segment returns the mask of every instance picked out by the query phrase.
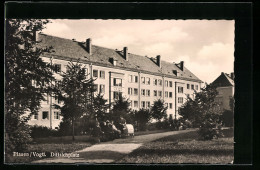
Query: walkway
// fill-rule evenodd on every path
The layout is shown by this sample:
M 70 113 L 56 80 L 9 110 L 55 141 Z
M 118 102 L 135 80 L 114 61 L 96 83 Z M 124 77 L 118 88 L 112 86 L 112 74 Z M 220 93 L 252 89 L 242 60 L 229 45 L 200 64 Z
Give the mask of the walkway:
M 168 136 L 178 134 L 185 133 L 196 130 L 192 129 L 191 130 L 175 131 L 166 132 L 146 135 L 136 136 L 133 138 L 117 139 L 112 141 L 99 143 L 100 144 L 93 145 L 82 150 L 76 151 L 75 154 L 78 153 L 79 157 L 68 158 L 56 157 L 39 160 L 32 162 L 33 163 L 78 163 L 76 164 L 85 163 L 113 163 L 113 162 L 122 158 L 126 155 L 130 153 L 141 146 L 145 143 L 149 142 Z

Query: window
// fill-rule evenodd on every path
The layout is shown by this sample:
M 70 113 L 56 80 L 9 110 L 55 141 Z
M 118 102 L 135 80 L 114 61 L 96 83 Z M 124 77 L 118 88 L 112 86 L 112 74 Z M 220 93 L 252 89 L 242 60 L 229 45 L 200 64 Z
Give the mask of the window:
M 48 119 L 48 111 L 43 111 L 42 114 L 42 119 Z
M 145 94 L 145 89 L 142 89 L 141 91 L 141 95 L 144 96 L 145 96 L 146 92 Z
M 57 94 L 56 96 L 55 94 L 54 99 L 55 101 L 53 102 L 60 104 L 60 101 Z
M 132 95 L 132 88 L 128 88 L 128 94 L 131 95 Z
M 98 77 L 98 70 L 93 70 L 93 77 Z
M 100 93 L 105 93 L 105 85 L 100 84 Z
M 157 85 L 157 79 L 154 79 L 153 81 L 153 85 Z
M 145 96 L 145 89 L 142 89 L 141 91 L 141 95 L 144 96 Z
M 132 100 L 129 101 L 129 106 L 132 107 Z
M 100 71 L 100 77 L 101 79 L 105 79 L 105 71 Z
M 60 118 L 60 113 L 55 111 L 54 114 L 54 119 L 59 120 Z
M 150 102 L 148 100 L 146 103 L 146 107 L 149 108 L 150 108 Z
M 154 96 L 157 96 L 157 90 L 154 90 Z
M 113 59 L 113 65 L 116 66 L 117 62 L 117 60 Z
M 172 98 L 172 92 L 169 92 L 169 97 Z
M 146 77 L 146 84 L 149 85 L 150 85 L 150 78 Z
M 178 86 L 178 93 L 183 93 L 183 87 Z
M 190 89 L 190 84 L 187 84 L 187 89 Z
M 165 87 L 168 87 L 168 82 L 169 81 L 165 80 Z
M 141 104 L 142 108 L 145 108 L 145 101 L 142 101 Z
M 159 86 L 162 86 L 162 80 L 160 78 L 158 81 Z
M 191 88 L 193 91 L 194 89 L 194 85 L 192 83 Z
M 114 96 L 115 97 L 113 98 L 118 100 L 120 96 L 121 97 L 122 96 L 122 92 L 115 91 L 113 92 Z
M 138 101 L 134 101 L 134 107 L 138 107 Z
M 165 107 L 169 108 L 168 107 L 168 103 L 165 103 Z
M 87 68 L 83 68 L 84 71 L 86 76 L 88 75 L 88 69 Z
M 138 83 L 138 76 L 134 76 L 134 79 L 135 83 Z
M 169 103 L 169 108 L 172 109 L 172 103 Z
M 33 115 L 33 119 L 38 120 L 38 113 L 36 113 Z
M 54 64 L 54 72 L 56 73 L 60 73 L 61 71 L 61 64 Z
M 122 87 L 122 79 L 118 78 L 114 78 L 114 86 L 118 86 Z
M 145 77 L 141 77 L 141 80 L 142 84 L 145 84 Z
M 198 90 L 198 85 L 195 86 L 196 90 Z
M 172 81 L 169 81 L 169 87 L 172 87 L 173 83 L 172 85 Z
M 128 77 L 128 82 L 131 82 L 129 83 L 133 82 L 132 79 L 133 81 L 133 77 L 134 76 L 130 75 Z
M 94 91 L 97 92 L 98 92 L 98 86 L 99 85 L 95 84 L 93 86 Z
M 46 101 L 47 104 L 49 104 L 49 95 L 46 93 L 44 93 L 44 97 Z
M 138 89 L 136 88 L 134 88 L 134 95 L 138 95 Z
M 169 92 L 165 91 L 165 97 L 168 98 L 168 93 Z
M 161 97 L 162 97 L 162 91 L 158 91 L 158 96 Z
M 178 103 L 183 103 L 183 97 L 178 97 Z
M 150 94 L 150 90 L 146 90 L 146 96 L 148 96 L 149 98 Z

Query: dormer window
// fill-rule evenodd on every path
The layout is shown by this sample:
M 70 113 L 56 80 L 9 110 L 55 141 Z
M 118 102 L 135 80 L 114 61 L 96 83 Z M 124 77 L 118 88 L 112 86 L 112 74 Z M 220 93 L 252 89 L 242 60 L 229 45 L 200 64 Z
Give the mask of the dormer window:
M 113 59 L 113 65 L 116 66 L 117 64 L 117 60 Z
M 109 58 L 110 63 L 112 63 L 115 67 L 117 64 L 117 59 L 111 58 Z

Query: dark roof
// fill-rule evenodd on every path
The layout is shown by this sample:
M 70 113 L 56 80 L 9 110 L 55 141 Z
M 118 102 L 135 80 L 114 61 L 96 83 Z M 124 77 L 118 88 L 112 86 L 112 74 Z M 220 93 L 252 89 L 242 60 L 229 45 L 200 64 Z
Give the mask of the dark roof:
M 230 86 L 234 86 L 234 80 L 226 73 L 222 72 L 220 76 L 210 84 L 214 85 L 212 86 L 223 87 Z
M 117 59 L 117 67 L 128 69 L 152 73 L 157 74 L 163 74 L 166 76 L 174 77 L 182 79 L 186 79 L 203 82 L 185 67 L 181 70 L 177 64 L 164 61 L 161 61 L 161 68 L 157 65 L 154 59 L 144 56 L 137 55 L 130 53 L 128 55 L 128 61 L 125 60 L 123 56 L 123 51 L 116 50 L 102 47 L 94 45 L 92 45 L 92 55 L 90 55 L 86 49 L 86 42 L 80 42 L 73 40 L 61 38 L 44 34 L 38 34 L 38 40 L 40 40 L 39 47 L 47 47 L 52 46 L 54 50 L 50 55 L 60 57 L 71 59 L 80 59 L 80 61 L 92 62 L 93 63 L 100 64 L 104 65 L 108 67 L 114 67 L 110 59 L 111 58 Z M 178 72 L 177 76 L 173 71 Z

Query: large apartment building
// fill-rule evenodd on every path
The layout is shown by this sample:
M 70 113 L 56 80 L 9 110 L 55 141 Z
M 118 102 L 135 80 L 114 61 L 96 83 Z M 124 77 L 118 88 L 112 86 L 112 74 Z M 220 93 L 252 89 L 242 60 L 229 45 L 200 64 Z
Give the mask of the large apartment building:
M 37 45 L 41 47 L 52 46 L 54 50 L 52 53 L 45 53 L 42 57 L 45 62 L 49 62 L 55 66 L 55 76 L 57 80 L 61 79 L 59 73 L 66 70 L 66 66 L 69 61 L 78 61 L 84 65 L 86 69 L 88 77 L 96 78 L 95 83 L 97 89 L 97 93 L 101 92 L 111 105 L 120 95 L 130 100 L 130 108 L 137 110 L 151 107 L 154 101 L 158 99 L 163 99 L 168 107 L 167 113 L 168 115 L 172 114 L 173 118 L 179 119 L 178 109 L 186 100 L 187 96 L 194 97 L 194 90 L 198 91 L 200 90 L 202 81 L 186 68 L 183 61 L 179 63 L 172 63 L 161 60 L 161 56 L 159 55 L 154 58 L 150 58 L 146 56 L 142 56 L 130 53 L 129 52 L 127 47 L 122 48 L 122 50 L 116 49 L 110 49 L 94 45 L 92 45 L 91 39 L 86 39 L 86 42 L 82 42 L 41 34 L 35 34 L 35 38 L 41 42 Z M 47 100 L 42 102 L 42 107 L 38 114 L 32 117 L 28 124 L 35 124 L 49 127 L 54 129 L 58 127 L 61 121 L 60 112 L 52 107 L 52 103 L 60 103 L 55 97 L 46 96 Z

